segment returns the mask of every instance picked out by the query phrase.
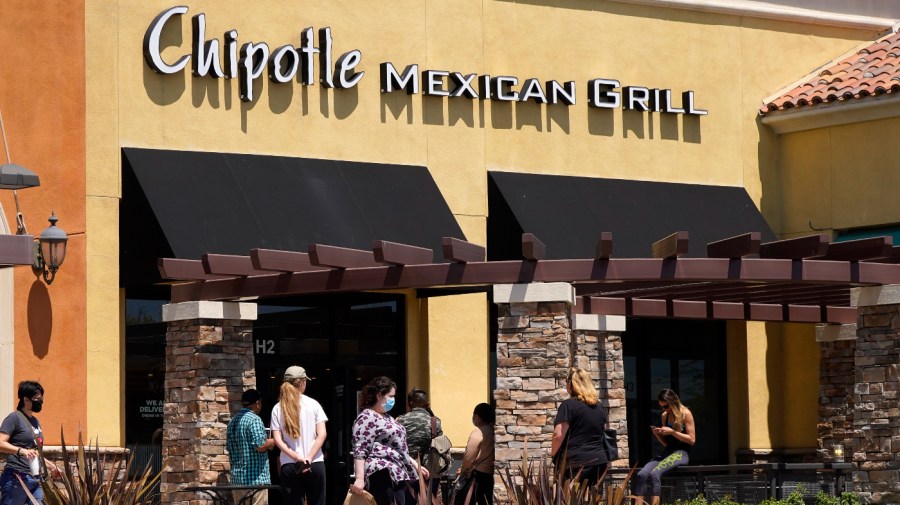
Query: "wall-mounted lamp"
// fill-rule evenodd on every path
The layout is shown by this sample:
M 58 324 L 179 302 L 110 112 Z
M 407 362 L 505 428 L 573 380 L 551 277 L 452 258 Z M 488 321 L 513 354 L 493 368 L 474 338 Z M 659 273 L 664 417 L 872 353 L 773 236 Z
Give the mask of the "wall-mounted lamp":
M 40 272 L 47 285 L 52 284 L 56 272 L 64 261 L 66 253 L 66 246 L 68 237 L 64 230 L 56 226 L 58 219 L 52 210 L 51 215 L 48 219 L 50 226 L 43 230 L 38 238 L 35 242 L 33 268 Z

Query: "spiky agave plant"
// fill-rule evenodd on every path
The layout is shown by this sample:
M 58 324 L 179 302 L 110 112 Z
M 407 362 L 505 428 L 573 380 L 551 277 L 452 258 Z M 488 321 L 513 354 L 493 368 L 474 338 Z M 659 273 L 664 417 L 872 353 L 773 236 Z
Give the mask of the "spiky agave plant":
M 53 479 L 45 480 L 42 484 L 45 505 L 146 505 L 152 502 L 153 498 L 152 490 L 159 478 L 159 473 L 153 474 L 149 462 L 134 478 L 130 478 L 135 457 L 126 458 L 122 455 L 105 455 L 100 453 L 98 441 L 93 447 L 85 447 L 81 433 L 79 432 L 78 443 L 73 464 L 69 462 L 71 453 L 67 448 L 62 432 L 61 439 L 64 465 Z M 32 505 L 43 505 L 29 493 Z
M 622 505 L 630 501 L 634 503 L 646 503 L 642 498 L 627 493 L 628 483 L 636 470 L 636 466 L 631 469 L 624 480 L 619 484 L 605 484 L 606 471 L 594 485 L 588 485 L 579 482 L 580 471 L 570 479 L 566 479 L 564 474 L 565 462 L 565 453 L 561 458 L 557 470 L 544 457 L 536 461 L 529 460 L 527 451 L 523 449 L 523 457 L 519 465 L 522 484 L 518 484 L 509 467 L 501 476 L 510 505 Z

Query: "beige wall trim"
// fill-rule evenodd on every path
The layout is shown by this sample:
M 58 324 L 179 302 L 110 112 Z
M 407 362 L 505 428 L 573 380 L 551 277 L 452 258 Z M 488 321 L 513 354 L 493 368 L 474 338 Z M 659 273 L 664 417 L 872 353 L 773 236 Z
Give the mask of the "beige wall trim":
M 857 333 L 857 324 L 842 324 L 838 325 L 816 325 L 816 342 L 830 342 L 844 340 L 855 340 Z
M 624 332 L 626 329 L 626 317 L 619 315 L 576 314 L 572 314 L 572 329 L 586 331 L 617 332 Z
M 197 319 L 257 320 L 257 303 L 208 301 L 193 301 L 163 305 L 163 321 L 167 322 Z
M 563 302 L 573 305 L 575 298 L 575 291 L 573 285 L 566 283 L 531 283 L 527 284 L 499 284 L 493 286 L 493 302 L 499 304 L 549 302 Z
M 723 0 L 612 0 L 621 3 L 635 4 L 733 15 L 828 26 L 877 30 L 891 28 L 897 20 L 893 18 L 872 15 L 852 14 L 784 5 L 792 2 L 782 2 L 778 3 L 761 1 Z
M 14 329 L 14 268 L 0 268 L 0 408 L 7 409 L 14 407 L 15 388 L 14 379 L 15 334 Z M 2 204 L 0 204 L 0 234 L 8 235 L 10 231 Z
M 851 297 L 850 302 L 851 306 L 858 307 L 885 305 L 900 304 L 900 285 L 884 285 L 882 286 L 872 286 L 852 288 L 850 292 Z
M 887 95 L 842 101 L 770 112 L 761 118 L 761 122 L 771 128 L 778 134 L 783 134 L 842 125 L 889 118 L 900 116 L 900 96 L 895 93 Z

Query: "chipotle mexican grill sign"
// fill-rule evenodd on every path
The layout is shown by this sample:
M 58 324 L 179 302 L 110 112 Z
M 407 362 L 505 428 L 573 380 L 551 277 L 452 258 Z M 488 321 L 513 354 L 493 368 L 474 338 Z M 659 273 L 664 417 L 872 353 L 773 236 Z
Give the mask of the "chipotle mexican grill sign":
M 188 13 L 188 6 L 176 6 L 161 12 L 149 25 L 143 38 L 143 53 L 147 65 L 158 74 L 174 74 L 185 71 L 190 64 L 192 74 L 198 78 L 238 79 L 241 101 L 252 102 L 257 98 L 260 79 L 267 78 L 275 85 L 296 81 L 303 85 L 314 85 L 317 81 L 325 88 L 352 88 L 359 84 L 366 72 L 359 69 L 363 57 L 360 50 L 354 49 L 338 54 L 331 28 L 305 28 L 299 31 L 299 46 L 293 42 L 275 46 L 263 41 L 240 41 L 238 32 L 235 28 L 225 31 L 220 38 L 207 34 L 205 13 L 192 16 L 191 48 L 180 47 L 181 54 L 164 58 L 161 36 L 167 24 Z M 403 66 L 402 70 L 391 62 L 383 62 L 379 64 L 381 93 L 400 92 L 447 98 L 492 100 L 507 102 L 533 102 L 554 105 L 575 106 L 579 92 L 575 81 L 540 80 L 533 77 L 523 78 L 507 75 L 490 75 L 441 70 L 421 69 L 414 63 Z M 594 78 L 586 82 L 587 103 L 590 107 L 611 109 L 618 108 L 641 111 L 702 116 L 708 114 L 707 110 L 697 108 L 693 91 L 683 91 L 678 99 L 672 90 L 629 85 L 623 87 L 617 78 Z

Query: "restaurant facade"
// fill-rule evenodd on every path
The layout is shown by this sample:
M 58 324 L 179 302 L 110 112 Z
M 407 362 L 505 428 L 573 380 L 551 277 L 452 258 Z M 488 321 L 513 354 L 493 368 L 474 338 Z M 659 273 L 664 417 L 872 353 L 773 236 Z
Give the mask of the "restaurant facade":
M 0 12 L 8 27 L 0 33 L 0 102 L 11 161 L 38 172 L 42 184 L 15 195 L 34 235 L 52 208 L 70 237 L 67 259 L 50 287 L 25 265 L 0 269 L 0 400 L 11 409 L 18 380 L 39 379 L 50 395 L 42 419 L 50 443 L 58 443 L 58 425 L 70 440 L 80 430 L 106 447 L 159 445 L 165 413 L 167 323 L 162 317 L 176 281 L 228 278 L 209 270 L 167 277 L 159 258 L 199 261 L 206 255 L 247 256 L 253 249 L 310 252 L 314 244 L 369 251 L 378 240 L 430 249 L 439 264 L 446 237 L 486 247 L 486 262 L 521 260 L 524 232 L 541 239 L 542 259 L 595 258 L 601 233 L 612 232 L 612 258 L 652 258 L 653 242 L 681 231 L 691 236 L 679 258 L 706 257 L 705 244 L 754 231 L 762 243 L 825 233 L 832 241 L 895 233 L 900 214 L 890 197 L 897 181 L 891 132 L 898 128 L 891 83 L 867 94 L 824 93 L 820 101 L 797 99 L 803 84 L 824 79 L 812 71 L 888 36 L 900 13 L 874 1 L 810 10 L 799 2 L 760 2 L 752 8 L 731 2 L 631 0 L 616 1 L 296 2 L 186 2 L 104 0 L 83 2 L 3 2 Z M 299 363 L 315 378 L 308 391 L 329 413 L 329 470 L 333 482 L 348 472 L 349 429 L 359 388 L 375 375 L 391 375 L 401 391 L 423 386 L 454 445 L 462 446 L 469 432 L 471 409 L 509 384 L 497 372 L 509 356 L 501 355 L 503 311 L 492 287 L 446 281 L 432 286 L 292 292 L 241 300 L 257 304 L 251 344 L 254 383 L 271 409 L 284 368 Z M 826 338 L 813 322 L 786 318 L 642 317 L 629 306 L 621 335 L 621 385 L 630 463 L 647 461 L 654 449 L 644 427 L 657 417 L 655 391 L 673 386 L 699 419 L 695 463 L 821 460 L 823 403 Z M 11 191 L 0 191 L 4 223 L 13 234 L 16 202 Z

